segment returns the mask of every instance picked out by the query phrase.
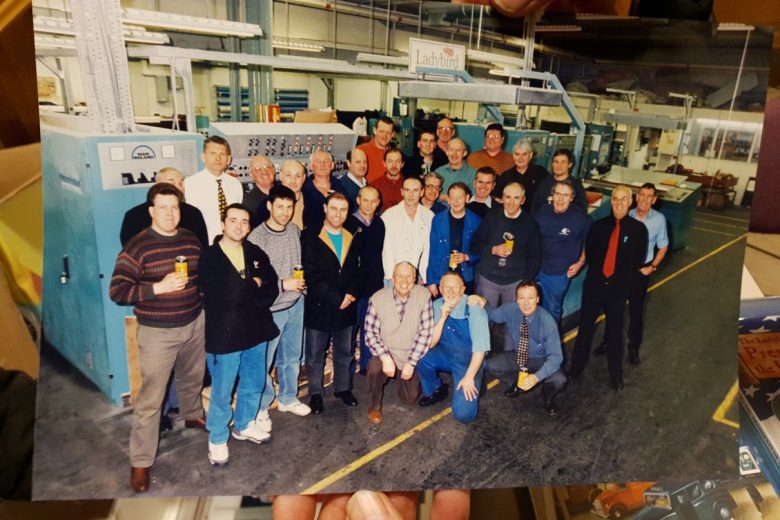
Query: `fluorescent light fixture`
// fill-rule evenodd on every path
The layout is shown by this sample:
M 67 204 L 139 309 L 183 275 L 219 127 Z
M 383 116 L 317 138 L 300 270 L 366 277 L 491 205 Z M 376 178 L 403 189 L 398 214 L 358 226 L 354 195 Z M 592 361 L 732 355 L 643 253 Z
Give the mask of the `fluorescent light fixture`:
M 582 28 L 577 25 L 536 25 L 534 29 L 534 33 L 552 33 L 575 32 L 581 32 Z
M 499 65 L 509 65 L 521 68 L 524 67 L 525 63 L 523 59 L 506 56 L 489 52 L 467 49 L 466 54 L 467 58 L 471 60 Z
M 285 49 L 306 52 L 319 53 L 325 50 L 324 46 L 317 44 L 303 42 L 274 40 L 272 43 L 272 47 L 278 49 Z
M 360 62 L 373 63 L 391 65 L 395 65 L 408 66 L 409 59 L 408 56 L 391 56 L 366 53 L 358 53 L 356 59 Z
M 251 38 L 263 36 L 262 28 L 258 25 L 232 21 L 183 15 L 131 8 L 122 8 L 122 18 L 124 22 L 142 26 L 160 28 L 172 31 L 244 38 Z

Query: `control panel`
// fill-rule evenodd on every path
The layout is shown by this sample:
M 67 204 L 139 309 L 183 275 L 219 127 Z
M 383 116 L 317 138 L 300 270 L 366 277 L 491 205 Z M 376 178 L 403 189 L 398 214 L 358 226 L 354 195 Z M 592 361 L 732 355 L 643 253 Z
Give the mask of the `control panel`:
M 252 158 L 261 155 L 267 156 L 274 164 L 278 173 L 282 163 L 288 159 L 295 159 L 307 166 L 311 153 L 319 149 L 330 152 L 335 163 L 333 175 L 339 177 L 347 172 L 346 153 L 355 147 L 357 137 L 353 131 L 344 125 L 333 123 L 253 123 L 224 122 L 211 124 L 209 134 L 223 137 L 230 143 L 232 155 L 232 163 L 228 170 L 233 172 L 244 183 L 251 182 L 249 164 Z

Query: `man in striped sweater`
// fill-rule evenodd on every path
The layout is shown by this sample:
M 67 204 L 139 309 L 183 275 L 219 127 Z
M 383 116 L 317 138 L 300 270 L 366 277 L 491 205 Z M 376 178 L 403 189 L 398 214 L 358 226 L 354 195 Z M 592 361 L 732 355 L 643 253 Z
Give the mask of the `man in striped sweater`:
M 150 187 L 147 200 L 152 221 L 151 226 L 133 237 L 124 247 L 117 259 L 109 291 L 112 300 L 121 305 L 133 305 L 138 324 L 137 338 L 142 381 L 133 405 L 133 423 L 130 438 L 131 485 L 137 493 L 149 490 L 150 480 L 149 469 L 154 462 L 159 438 L 158 426 L 166 385 L 174 366 L 181 413 L 185 418 L 185 427 L 205 429 L 200 397 L 205 365 L 203 304 L 198 285 L 198 263 L 202 249 L 198 238 L 189 230 L 178 228 L 182 195 L 172 184 L 160 183 Z M 186 258 L 187 274 L 177 272 L 175 264 L 180 257 Z

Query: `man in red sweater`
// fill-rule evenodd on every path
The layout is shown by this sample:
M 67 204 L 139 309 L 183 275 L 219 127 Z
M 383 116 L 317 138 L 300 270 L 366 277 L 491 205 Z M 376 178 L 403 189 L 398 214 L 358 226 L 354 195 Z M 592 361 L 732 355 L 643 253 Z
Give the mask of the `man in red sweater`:
M 185 427 L 205 429 L 200 396 L 205 366 L 203 302 L 198 287 L 198 264 L 202 249 L 198 239 L 190 230 L 178 228 L 182 195 L 172 184 L 160 183 L 150 187 L 147 198 L 152 224 L 128 242 L 118 256 L 109 289 L 110 299 L 121 305 L 133 305 L 138 322 L 137 338 L 142 382 L 133 404 L 133 422 L 130 438 L 131 486 L 138 493 L 148 491 L 150 484 L 150 468 L 155 460 L 159 436 L 158 425 L 167 382 L 174 367 L 181 414 L 185 419 Z
M 373 132 L 373 140 L 356 147 L 365 153 L 368 159 L 368 172 L 366 178 L 369 183 L 379 178 L 385 173 L 384 162 L 384 155 L 394 136 L 394 121 L 388 117 L 380 117 L 376 122 Z

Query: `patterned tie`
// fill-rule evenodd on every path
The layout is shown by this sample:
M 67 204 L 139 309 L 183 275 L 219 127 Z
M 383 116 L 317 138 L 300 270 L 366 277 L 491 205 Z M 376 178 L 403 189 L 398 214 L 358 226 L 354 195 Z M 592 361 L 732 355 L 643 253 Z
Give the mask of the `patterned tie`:
M 216 181 L 218 185 L 218 200 L 220 215 L 220 219 L 223 221 L 227 205 L 226 197 L 221 184 L 222 179 L 217 179 Z
M 609 241 L 608 248 L 605 258 L 602 271 L 605 277 L 608 278 L 612 276 L 615 270 L 616 256 L 618 247 L 620 231 L 620 220 L 616 220 L 616 223 Z
M 520 329 L 520 337 L 517 355 L 517 363 L 520 369 L 524 369 L 527 365 L 528 355 L 529 337 L 527 316 L 524 316 Z

